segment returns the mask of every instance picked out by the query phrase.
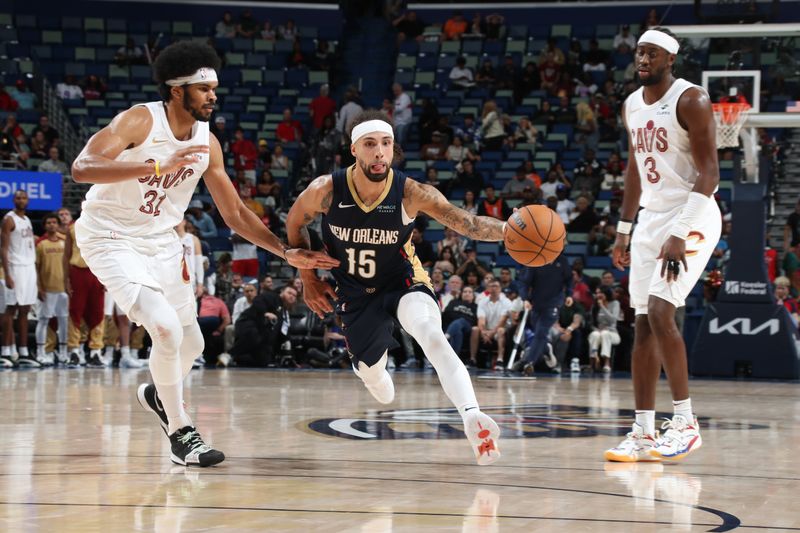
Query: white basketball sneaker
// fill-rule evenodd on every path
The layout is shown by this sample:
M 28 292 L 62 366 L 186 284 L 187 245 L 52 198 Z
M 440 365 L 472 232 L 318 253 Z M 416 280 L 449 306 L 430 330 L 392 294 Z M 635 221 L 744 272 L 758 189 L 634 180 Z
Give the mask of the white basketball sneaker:
M 643 427 L 634 422 L 632 425 L 632 431 L 627 434 L 625 439 L 621 443 L 614 447 L 605 451 L 604 455 L 606 460 L 620 462 L 657 461 L 658 457 L 651 455 L 650 452 L 656 444 L 656 440 L 654 436 L 644 434 Z
M 489 465 L 498 460 L 501 456 L 497 442 L 500 435 L 500 430 L 497 424 L 492 418 L 478 410 L 476 407 L 467 411 L 463 417 L 465 433 L 470 443 L 479 465 Z
M 672 419 L 667 419 L 662 425 L 663 434 L 656 440 L 656 444 L 649 452 L 652 457 L 660 459 L 677 460 L 682 459 L 692 452 L 698 449 L 702 446 L 702 439 L 699 430 L 699 425 L 696 417 L 694 415 L 691 425 L 683 415 L 674 415 Z

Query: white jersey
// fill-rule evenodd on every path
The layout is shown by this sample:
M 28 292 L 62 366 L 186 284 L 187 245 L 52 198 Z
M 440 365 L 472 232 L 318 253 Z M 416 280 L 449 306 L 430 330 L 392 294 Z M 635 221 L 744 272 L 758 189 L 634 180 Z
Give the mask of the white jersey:
M 195 255 L 195 246 L 194 237 L 191 233 L 186 233 L 180 239 L 187 268 L 189 272 L 191 282 L 193 287 L 198 283 L 196 279 L 196 261 L 202 260 Z
M 209 166 L 208 154 L 202 154 L 198 162 L 182 167 L 178 171 L 160 176 L 151 175 L 112 184 L 94 184 L 88 192 L 82 206 L 82 217 L 85 225 L 93 231 L 109 231 L 125 237 L 156 237 L 170 232 L 183 218 L 198 181 Z M 191 138 L 185 141 L 176 140 L 171 131 L 162 101 L 143 104 L 151 112 L 153 125 L 145 141 L 140 145 L 122 152 L 115 160 L 144 163 L 154 161 L 164 162 L 178 150 L 195 145 L 209 145 L 209 126 L 207 122 L 196 121 Z
M 15 228 L 10 234 L 8 253 L 8 257 L 9 265 L 18 266 L 27 266 L 34 265 L 36 260 L 34 237 L 30 220 L 27 216 L 19 217 L 13 210 L 6 213 L 5 218 L 9 217 L 14 221 Z
M 688 132 L 680 125 L 677 115 L 677 107 L 679 99 L 686 90 L 693 87 L 702 88 L 682 79 L 676 79 L 661 99 L 649 105 L 644 102 L 643 95 L 644 88 L 640 88 L 629 96 L 625 103 L 625 117 L 632 147 L 640 177 L 642 192 L 639 204 L 650 211 L 665 212 L 686 203 L 698 176 L 698 170 L 692 156 Z

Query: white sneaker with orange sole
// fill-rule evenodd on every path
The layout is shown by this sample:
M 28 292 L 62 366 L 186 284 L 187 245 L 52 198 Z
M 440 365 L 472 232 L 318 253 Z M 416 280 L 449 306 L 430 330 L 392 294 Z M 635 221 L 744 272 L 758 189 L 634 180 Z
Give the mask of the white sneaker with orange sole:
M 475 454 L 478 465 L 489 465 L 498 460 L 501 456 L 497 442 L 500 435 L 500 430 L 496 422 L 490 417 L 477 409 L 467 411 L 464 417 L 464 430 Z

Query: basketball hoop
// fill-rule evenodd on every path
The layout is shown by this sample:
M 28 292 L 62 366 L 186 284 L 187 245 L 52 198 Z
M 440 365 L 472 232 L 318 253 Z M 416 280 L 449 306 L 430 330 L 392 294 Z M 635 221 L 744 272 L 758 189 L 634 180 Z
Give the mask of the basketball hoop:
M 745 103 L 713 103 L 712 106 L 716 123 L 716 143 L 718 148 L 739 147 L 739 133 L 746 119 L 751 106 Z

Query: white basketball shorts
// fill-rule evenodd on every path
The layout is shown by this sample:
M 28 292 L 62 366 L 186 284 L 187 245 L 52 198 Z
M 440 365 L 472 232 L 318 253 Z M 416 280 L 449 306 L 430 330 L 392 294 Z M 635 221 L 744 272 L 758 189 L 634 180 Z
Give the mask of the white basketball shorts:
M 64 317 L 68 316 L 69 312 L 68 297 L 66 292 L 45 292 L 45 301 L 41 303 L 39 310 L 39 315 L 41 318 Z
M 118 315 L 124 314 L 124 311 L 117 305 L 112 297 L 109 292 L 105 292 L 104 309 L 104 315 L 109 316 L 113 316 L 116 310 L 116 313 Z
M 710 198 L 702 223 L 692 229 L 686 241 L 686 259 L 689 271 L 684 271 L 683 264 L 677 280 L 667 283 L 666 277 L 661 277 L 662 261 L 659 257 L 662 246 L 669 237 L 672 226 L 679 218 L 683 205 L 666 212 L 656 212 L 645 209 L 640 211 L 631 244 L 631 263 L 629 281 L 630 302 L 636 314 L 647 314 L 649 296 L 655 296 L 673 304 L 676 308 L 681 307 L 701 276 L 719 240 L 721 231 L 721 214 L 715 202 Z
M 146 238 L 131 238 L 108 230 L 94 231 L 80 218 L 75 224 L 76 239 L 82 255 L 90 269 L 104 286 L 113 300 L 125 314 L 135 321 L 136 317 L 131 316 L 131 311 L 143 286 L 161 292 L 176 312 L 183 326 L 188 326 L 196 321 L 196 302 L 190 281 L 189 273 L 184 260 L 183 249 L 175 231 Z
M 14 289 L 9 289 L 6 284 L 4 287 L 5 299 L 5 305 L 11 305 L 28 306 L 36 304 L 38 294 L 36 265 L 9 265 L 9 271 L 6 275 L 6 281 L 10 274 L 14 282 Z
M 4 279 L 0 279 L 0 314 L 5 313 L 6 307 L 6 301 L 5 294 L 6 288 Z

